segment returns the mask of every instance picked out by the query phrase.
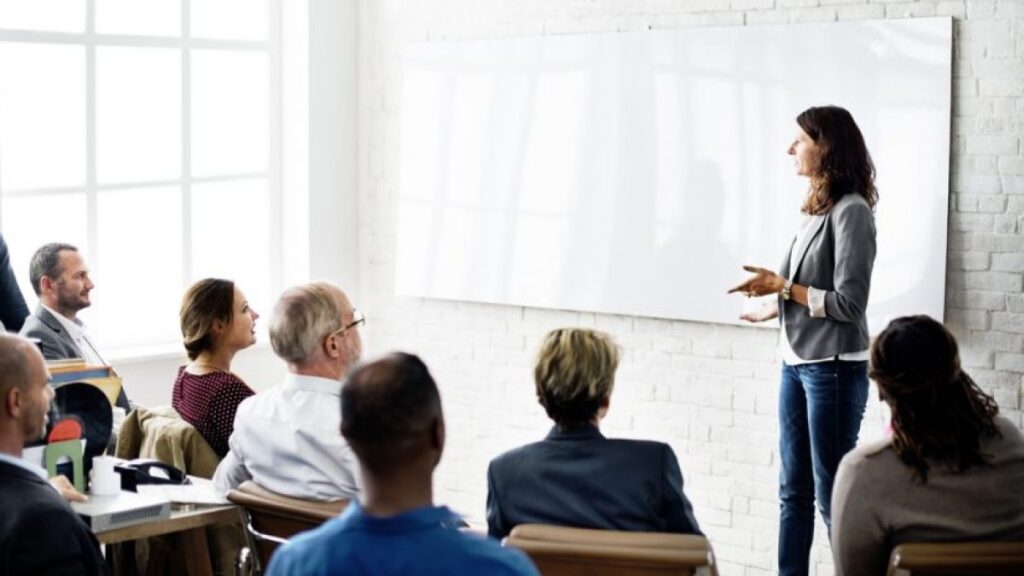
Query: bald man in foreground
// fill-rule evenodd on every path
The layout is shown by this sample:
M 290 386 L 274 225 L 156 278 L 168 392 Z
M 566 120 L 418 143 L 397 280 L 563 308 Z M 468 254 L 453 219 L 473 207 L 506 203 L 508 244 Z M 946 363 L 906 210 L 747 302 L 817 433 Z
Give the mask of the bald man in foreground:
M 28 443 L 40 439 L 45 432 L 49 407 L 53 392 L 43 358 L 34 344 L 20 336 L 0 335 L 0 574 L 7 576 L 46 576 L 50 575 L 87 576 L 107 574 L 106 568 L 95 537 L 46 478 L 46 471 L 40 467 L 21 459 L 24 446 Z

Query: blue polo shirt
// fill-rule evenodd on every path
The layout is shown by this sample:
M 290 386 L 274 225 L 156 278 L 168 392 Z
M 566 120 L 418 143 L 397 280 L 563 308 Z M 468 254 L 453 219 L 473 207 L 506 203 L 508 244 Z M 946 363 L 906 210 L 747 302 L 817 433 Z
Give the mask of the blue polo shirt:
M 523 576 L 540 576 L 531 562 L 521 551 L 500 546 L 496 541 L 457 530 L 459 517 L 446 507 L 428 506 L 388 518 L 377 518 L 366 515 L 357 502 L 352 502 L 342 515 L 313 530 L 300 534 L 276 551 L 268 568 L 268 576 L 288 576 L 341 575 L 350 576 L 409 575 L 432 576 L 468 574 Z

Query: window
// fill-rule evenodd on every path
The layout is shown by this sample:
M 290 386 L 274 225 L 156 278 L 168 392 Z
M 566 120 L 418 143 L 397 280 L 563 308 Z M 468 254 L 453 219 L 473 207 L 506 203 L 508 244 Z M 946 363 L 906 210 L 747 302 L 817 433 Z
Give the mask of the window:
M 234 279 L 259 311 L 265 311 L 281 285 L 280 165 L 281 161 L 280 0 L 0 0 L 0 203 L 0 225 L 11 251 L 13 268 L 31 308 L 35 296 L 28 282 L 28 262 L 33 252 L 44 243 L 58 241 L 75 244 L 85 253 L 95 284 L 92 307 L 83 313 L 91 333 L 104 350 L 179 343 L 178 308 L 185 287 L 198 278 L 213 276 Z

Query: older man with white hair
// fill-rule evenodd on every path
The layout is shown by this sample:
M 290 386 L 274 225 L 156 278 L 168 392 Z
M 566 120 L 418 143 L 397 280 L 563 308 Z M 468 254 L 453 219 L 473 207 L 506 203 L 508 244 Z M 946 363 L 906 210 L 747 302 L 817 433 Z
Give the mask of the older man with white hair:
M 249 479 L 269 490 L 292 497 L 325 501 L 354 498 L 357 494 L 356 463 L 353 453 L 339 433 L 341 418 L 338 407 L 342 380 L 362 355 L 358 327 L 366 320 L 352 305 L 343 291 L 328 282 L 318 282 L 287 289 L 275 305 L 269 327 L 270 339 L 274 352 L 287 363 L 288 371 L 282 384 L 242 401 L 236 413 L 233 433 L 229 440 L 229 452 L 217 469 L 214 478 L 217 488 L 224 493 Z

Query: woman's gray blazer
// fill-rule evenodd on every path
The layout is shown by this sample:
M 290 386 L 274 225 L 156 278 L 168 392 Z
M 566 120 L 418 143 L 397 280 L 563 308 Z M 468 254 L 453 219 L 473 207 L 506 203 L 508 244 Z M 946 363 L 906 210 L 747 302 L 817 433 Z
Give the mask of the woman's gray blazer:
M 839 200 L 827 214 L 813 216 L 807 233 L 800 246 L 792 245 L 790 251 L 797 251 L 796 267 L 790 271 L 790 252 L 780 268 L 780 275 L 798 284 L 826 291 L 825 302 L 826 317 L 811 317 L 809 308 L 792 301 L 779 300 L 780 323 L 784 322 L 788 338 L 794 352 L 802 359 L 830 358 L 840 354 L 865 350 L 870 346 L 866 315 L 873 265 L 876 254 L 876 232 L 873 212 L 863 197 L 855 193 L 848 193 Z

